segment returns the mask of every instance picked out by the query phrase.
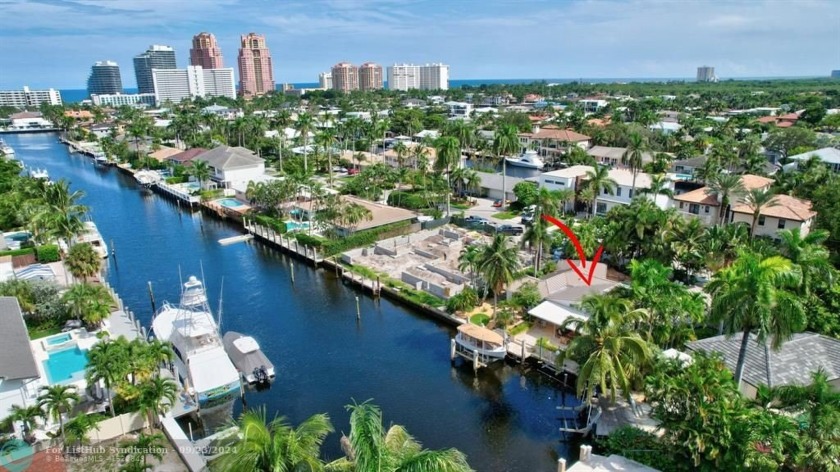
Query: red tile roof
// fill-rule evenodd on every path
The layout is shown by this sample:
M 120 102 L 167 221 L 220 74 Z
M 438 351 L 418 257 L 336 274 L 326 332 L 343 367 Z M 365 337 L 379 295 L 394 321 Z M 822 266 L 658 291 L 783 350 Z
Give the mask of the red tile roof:
M 167 157 L 167 160 L 180 162 L 182 163 L 190 161 L 199 155 L 207 151 L 207 149 L 201 148 L 192 148 L 174 155 Z
M 774 206 L 768 206 L 763 208 L 760 213 L 761 215 L 794 221 L 807 221 L 818 214 L 811 209 L 812 205 L 810 201 L 796 198 L 788 195 L 781 194 L 774 197 L 773 201 L 777 204 Z M 752 214 L 752 209 L 745 204 L 741 203 L 734 206 L 731 211 L 739 213 Z
M 562 130 L 552 126 L 549 126 L 542 128 L 536 133 L 523 133 L 519 136 L 529 137 L 532 139 L 539 139 L 537 140 L 548 139 L 564 142 L 581 142 L 590 140 L 590 137 L 571 130 Z

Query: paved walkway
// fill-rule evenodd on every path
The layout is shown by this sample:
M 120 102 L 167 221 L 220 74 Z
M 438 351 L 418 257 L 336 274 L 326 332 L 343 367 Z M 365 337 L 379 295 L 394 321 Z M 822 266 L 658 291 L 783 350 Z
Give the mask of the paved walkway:
M 138 330 L 136 325 L 131 321 L 127 313 L 120 310 L 112 313 L 106 321 L 105 324 L 106 328 L 113 338 L 117 338 L 120 336 L 124 336 L 128 341 L 142 336 Z

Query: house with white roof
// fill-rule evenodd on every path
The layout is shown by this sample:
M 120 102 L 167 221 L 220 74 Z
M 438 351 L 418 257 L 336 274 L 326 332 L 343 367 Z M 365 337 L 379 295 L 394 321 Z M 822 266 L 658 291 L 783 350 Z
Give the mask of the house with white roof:
M 591 166 L 581 165 L 576 165 L 567 168 L 543 173 L 539 176 L 538 181 L 539 187 L 543 187 L 553 191 L 556 190 L 572 190 L 577 194 L 582 185 L 582 181 L 586 179 L 587 173 L 594 170 Z M 572 211 L 574 208 L 574 201 L 566 201 L 564 211 Z
M 670 197 L 661 194 L 654 195 L 642 191 L 651 188 L 652 180 L 649 174 L 641 172 L 637 173 L 635 179 L 635 191 L 633 188 L 633 174 L 630 170 L 624 169 L 609 169 L 609 177 L 616 182 L 614 192 L 606 192 L 603 188 L 599 189 L 599 193 L 597 201 L 596 213 L 601 215 L 607 213 L 612 208 L 618 205 L 629 205 L 634 197 L 638 195 L 651 200 L 660 208 L 664 210 L 668 208 L 670 203 Z M 667 187 L 672 190 L 673 188 L 673 181 L 667 180 Z
M 10 410 L 13 405 L 26 406 L 34 405 L 37 401 L 40 373 L 30 343 L 29 337 L 18 300 L 14 297 L 0 297 L 0 344 L 3 350 L 3 354 L 0 358 L 0 419 L 6 418 L 10 414 Z
M 248 149 L 241 147 L 220 146 L 195 156 L 194 160 L 208 162 L 212 173 L 211 178 L 220 188 L 230 188 L 235 185 L 239 185 L 258 178 L 265 173 L 265 161 Z
M 798 166 L 800 162 L 806 161 L 812 157 L 817 157 L 829 167 L 833 171 L 840 174 L 840 149 L 829 147 L 820 149 L 787 157 L 793 161 L 793 162 L 783 167 L 786 171 Z

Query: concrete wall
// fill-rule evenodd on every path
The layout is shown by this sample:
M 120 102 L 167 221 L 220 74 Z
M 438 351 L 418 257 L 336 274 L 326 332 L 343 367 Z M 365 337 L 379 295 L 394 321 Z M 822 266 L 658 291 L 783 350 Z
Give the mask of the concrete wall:
M 430 264 L 425 264 L 424 268 L 430 271 L 441 275 L 445 277 L 450 282 L 458 284 L 462 284 L 467 283 L 469 279 L 459 274 L 454 273 L 447 269 Z
M 99 429 L 91 431 L 88 435 L 88 439 L 94 444 L 112 439 L 141 429 L 147 427 L 147 422 L 145 416 L 137 412 L 132 413 L 127 413 L 99 422 Z

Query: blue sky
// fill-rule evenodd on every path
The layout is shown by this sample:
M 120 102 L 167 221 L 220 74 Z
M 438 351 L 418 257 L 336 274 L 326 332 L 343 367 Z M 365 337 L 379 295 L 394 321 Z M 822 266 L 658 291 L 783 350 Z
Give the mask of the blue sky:
M 265 34 L 273 56 L 276 82 L 315 82 L 319 72 L 344 59 L 356 63 L 374 61 L 386 65 L 396 62 L 446 62 L 454 79 L 485 78 L 599 78 L 692 77 L 698 65 L 714 65 L 719 77 L 780 76 L 827 76 L 831 69 L 840 69 L 840 0 L 752 0 L 748 1 L 634 0 L 595 1 L 535 0 L 0 0 L 0 89 L 30 87 L 84 88 L 91 63 L 100 60 L 115 60 L 120 64 L 125 88 L 136 85 L 131 58 L 153 43 L 175 46 L 179 66 L 187 65 L 191 36 L 201 31 L 213 32 L 220 42 L 226 66 L 235 67 L 239 34 L 253 31 Z

